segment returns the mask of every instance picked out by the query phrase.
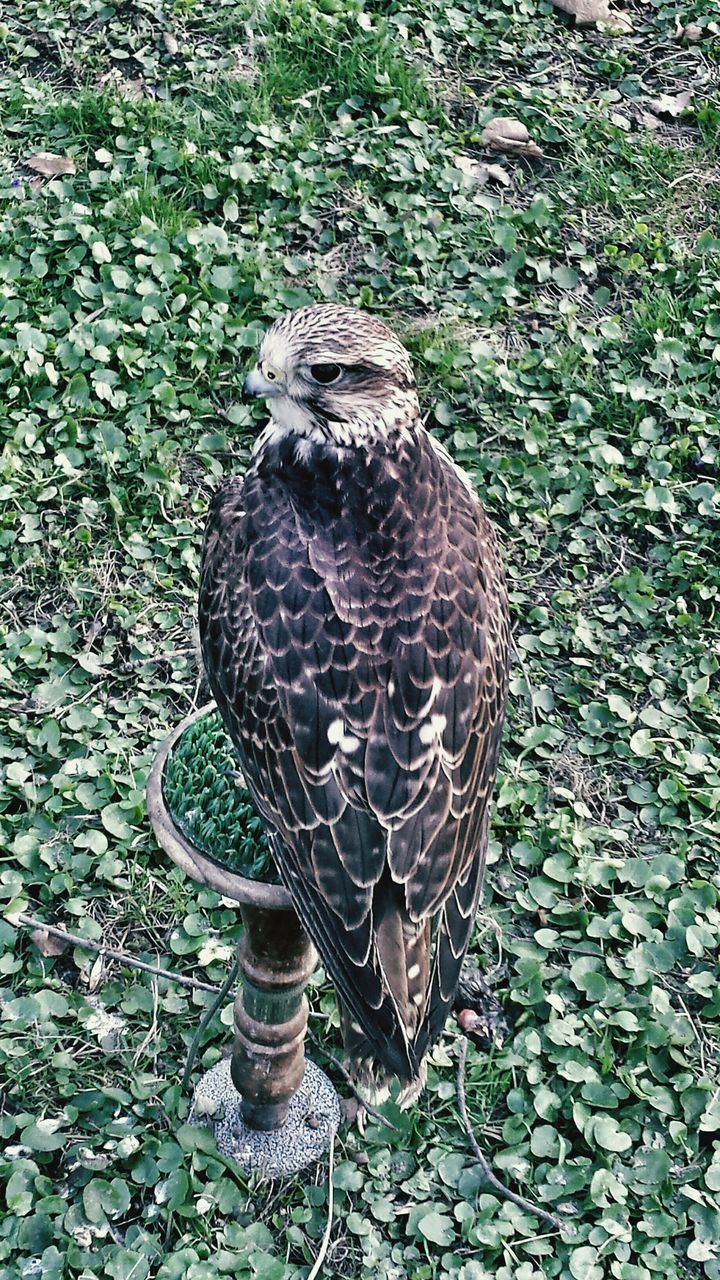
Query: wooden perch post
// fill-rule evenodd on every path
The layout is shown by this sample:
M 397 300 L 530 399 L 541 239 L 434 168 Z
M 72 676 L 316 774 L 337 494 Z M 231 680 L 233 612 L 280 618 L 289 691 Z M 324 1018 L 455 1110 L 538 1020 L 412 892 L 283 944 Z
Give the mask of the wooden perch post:
M 241 909 L 245 931 L 238 945 L 238 960 L 241 984 L 235 1003 L 235 1038 L 231 1069 L 233 1081 L 242 1098 L 241 1107 L 244 1119 L 250 1127 L 262 1130 L 277 1129 L 284 1123 L 291 1099 L 302 1081 L 305 1068 L 304 1043 L 308 1017 L 308 1003 L 303 991 L 316 963 L 315 953 L 293 909 L 270 909 L 243 903 Z

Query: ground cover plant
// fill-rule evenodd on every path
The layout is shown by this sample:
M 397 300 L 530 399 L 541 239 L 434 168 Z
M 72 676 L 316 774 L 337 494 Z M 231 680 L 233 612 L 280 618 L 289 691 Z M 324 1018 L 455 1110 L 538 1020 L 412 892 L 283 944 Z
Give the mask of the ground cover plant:
M 280 309 L 327 297 L 358 303 L 391 320 L 412 351 L 430 424 L 473 476 L 502 538 L 511 591 L 516 657 L 486 889 L 472 950 L 515 1020 L 503 1047 L 468 1054 L 466 1099 L 479 1140 L 504 1181 L 568 1222 L 560 1234 L 485 1189 L 458 1119 L 455 1030 L 435 1050 L 427 1094 L 411 1113 L 387 1112 L 402 1136 L 378 1122 L 338 1136 L 335 1215 L 325 1275 L 518 1280 L 720 1276 L 719 986 L 718 473 L 720 334 L 719 24 L 712 0 L 632 2 L 629 25 L 580 26 L 542 0 L 377 0 L 194 3 L 9 0 L 0 17 L 0 345 L 2 624 L 0 1061 L 5 1212 L 0 1223 L 0 1280 L 17 1276 L 301 1280 L 317 1254 L 328 1208 L 327 1167 L 282 1186 L 249 1181 L 220 1158 L 208 1134 L 186 1126 L 189 1104 L 180 1087 L 185 1051 L 228 971 L 239 924 L 231 905 L 185 881 L 152 842 L 143 787 L 159 741 L 204 697 L 193 620 L 203 512 L 221 477 L 244 466 L 262 414 L 241 404 L 238 389 L 263 327 Z M 185 987 L 20 926 L 23 914 L 202 983 Z M 334 1000 L 320 973 L 310 990 L 316 1057 L 339 1048 Z M 484 130 L 496 118 L 520 121 L 541 155 L 494 149 Z M 195 1072 L 216 1062 L 231 1034 L 229 1006 L 205 1030 Z

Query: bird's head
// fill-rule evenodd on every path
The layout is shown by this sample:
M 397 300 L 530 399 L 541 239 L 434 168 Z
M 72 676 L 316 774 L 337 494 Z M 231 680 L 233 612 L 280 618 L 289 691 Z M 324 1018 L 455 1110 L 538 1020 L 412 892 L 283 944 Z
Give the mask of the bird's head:
M 408 354 L 396 336 L 379 319 L 351 307 L 333 304 L 318 304 L 286 313 L 273 323 L 262 342 L 257 363 L 244 382 L 245 395 L 267 398 L 274 429 L 343 448 L 375 439 L 387 439 L 410 432 L 420 415 L 413 374 Z

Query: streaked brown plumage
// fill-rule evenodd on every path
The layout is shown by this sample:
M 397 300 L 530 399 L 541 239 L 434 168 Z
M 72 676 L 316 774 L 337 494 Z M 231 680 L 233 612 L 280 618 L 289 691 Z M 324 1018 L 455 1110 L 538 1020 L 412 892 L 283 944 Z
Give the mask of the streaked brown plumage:
M 323 304 L 284 315 L 268 332 L 247 389 L 269 399 L 271 414 L 244 479 L 232 479 L 217 492 L 208 517 L 200 589 L 200 628 L 207 675 L 258 809 L 265 820 L 284 882 L 341 998 L 346 1051 L 357 1080 L 373 1087 L 396 1075 L 414 1090 L 422 1079 L 424 1058 L 446 1022 L 473 925 L 486 850 L 489 812 L 506 694 L 508 629 L 505 589 L 494 535 L 468 480 L 422 426 L 408 353 L 379 320 L 349 308 Z

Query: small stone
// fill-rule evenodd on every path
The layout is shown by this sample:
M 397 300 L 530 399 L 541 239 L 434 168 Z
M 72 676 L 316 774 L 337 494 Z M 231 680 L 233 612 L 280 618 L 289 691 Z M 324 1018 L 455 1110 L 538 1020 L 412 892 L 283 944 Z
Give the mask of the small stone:
M 685 39 L 691 42 L 696 42 L 702 39 L 703 35 L 703 30 L 697 23 L 689 23 L 681 30 L 681 38 Z

